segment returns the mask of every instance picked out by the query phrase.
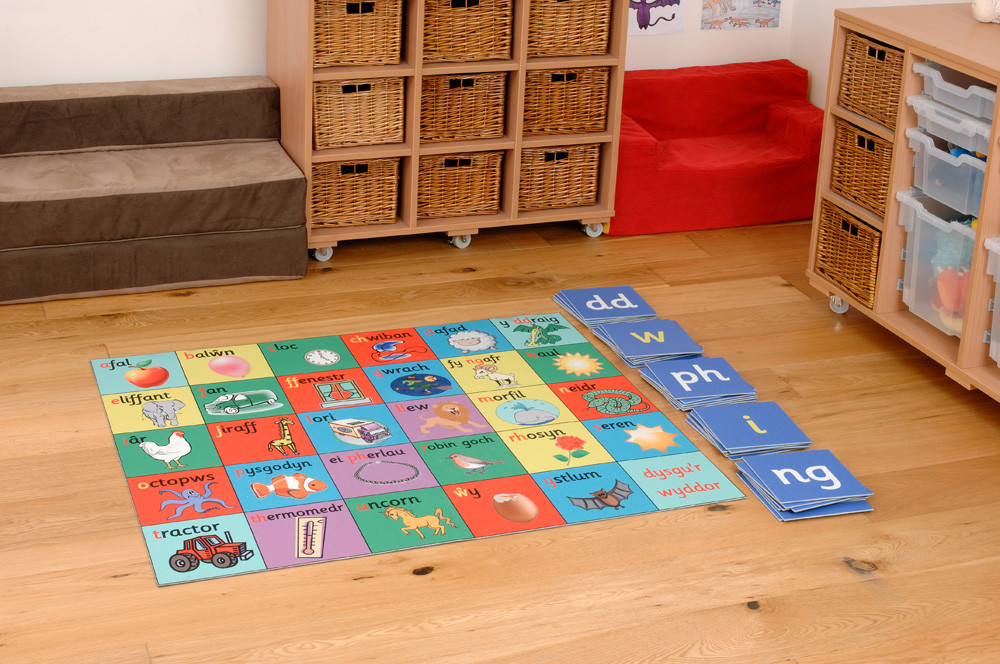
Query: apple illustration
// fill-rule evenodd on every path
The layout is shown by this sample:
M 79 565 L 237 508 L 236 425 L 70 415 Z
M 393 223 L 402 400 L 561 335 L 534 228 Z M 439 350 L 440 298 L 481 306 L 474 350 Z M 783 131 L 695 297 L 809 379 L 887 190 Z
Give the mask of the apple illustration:
M 221 375 L 236 377 L 242 377 L 248 374 L 250 370 L 250 365 L 244 358 L 237 356 L 222 356 L 216 357 L 209 361 L 208 365 L 211 370 Z
M 124 378 L 129 382 L 138 387 L 145 388 L 153 387 L 161 385 L 166 382 L 169 376 L 168 370 L 159 366 L 151 366 L 151 360 L 136 363 L 135 367 L 129 370 L 124 374 Z

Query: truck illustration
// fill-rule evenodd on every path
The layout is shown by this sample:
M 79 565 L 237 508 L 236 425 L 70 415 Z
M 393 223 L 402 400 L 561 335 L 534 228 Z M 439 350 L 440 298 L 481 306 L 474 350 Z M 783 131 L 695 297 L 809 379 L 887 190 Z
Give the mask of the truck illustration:
M 225 541 L 216 535 L 206 535 L 185 540 L 183 547 L 176 552 L 169 560 L 169 567 L 178 572 L 188 572 L 197 569 L 201 562 L 210 562 L 218 568 L 222 569 L 231 567 L 237 564 L 239 560 L 248 560 L 253 557 L 254 551 L 248 550 L 245 542 L 234 542 L 230 533 L 227 530 Z
M 345 441 L 350 444 L 361 445 L 373 445 L 391 436 L 389 429 L 380 423 L 369 420 L 353 419 L 343 419 L 330 422 L 330 427 L 336 435 L 357 439 L 359 442 Z

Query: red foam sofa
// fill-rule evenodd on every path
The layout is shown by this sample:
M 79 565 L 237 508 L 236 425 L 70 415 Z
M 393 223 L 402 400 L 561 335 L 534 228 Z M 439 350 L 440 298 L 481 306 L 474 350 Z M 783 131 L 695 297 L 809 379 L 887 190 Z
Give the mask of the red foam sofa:
M 812 217 L 822 128 L 823 112 L 808 101 L 808 71 L 785 59 L 770 61 L 625 72 L 614 216 L 609 228 L 609 235 L 631 235 L 719 228 L 806 219 Z

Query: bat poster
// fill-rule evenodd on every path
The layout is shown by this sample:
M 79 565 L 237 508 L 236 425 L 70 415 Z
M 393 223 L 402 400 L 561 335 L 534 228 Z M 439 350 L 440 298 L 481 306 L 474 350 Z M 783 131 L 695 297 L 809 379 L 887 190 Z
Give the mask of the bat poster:
M 683 17 L 681 0 L 629 0 L 629 24 L 628 31 L 630 35 L 659 34 L 665 34 L 681 32 L 683 28 Z

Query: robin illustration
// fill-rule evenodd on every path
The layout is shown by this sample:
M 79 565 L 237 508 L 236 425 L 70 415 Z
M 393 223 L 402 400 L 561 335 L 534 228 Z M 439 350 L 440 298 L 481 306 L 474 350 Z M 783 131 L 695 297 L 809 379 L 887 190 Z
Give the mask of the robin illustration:
M 499 463 L 504 463 L 504 460 L 493 461 L 489 461 L 458 453 L 453 453 L 446 458 L 450 459 L 459 467 L 467 470 L 466 474 L 471 474 L 478 471 L 481 475 L 485 473 L 486 466 Z

